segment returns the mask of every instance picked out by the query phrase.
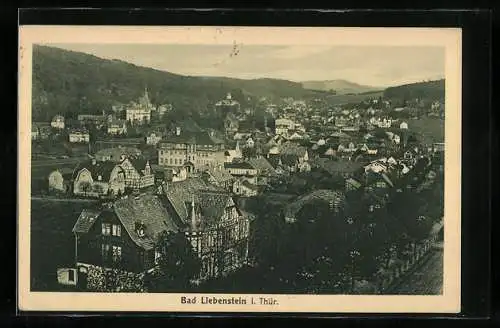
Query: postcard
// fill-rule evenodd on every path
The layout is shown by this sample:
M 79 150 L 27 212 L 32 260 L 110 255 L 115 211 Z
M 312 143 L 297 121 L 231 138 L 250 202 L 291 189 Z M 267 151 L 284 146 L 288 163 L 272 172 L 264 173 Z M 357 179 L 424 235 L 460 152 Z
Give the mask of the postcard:
M 46 26 L 20 25 L 19 49 L 18 288 L 19 311 L 93 311 L 339 313 L 460 313 L 461 213 L 461 30 L 448 28 L 407 28 L 139 26 Z

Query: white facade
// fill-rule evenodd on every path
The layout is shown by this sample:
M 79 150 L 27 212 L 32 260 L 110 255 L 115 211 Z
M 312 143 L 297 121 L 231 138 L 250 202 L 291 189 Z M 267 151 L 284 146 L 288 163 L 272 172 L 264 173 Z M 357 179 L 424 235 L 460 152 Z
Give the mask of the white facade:
M 293 130 L 294 129 L 296 124 L 292 120 L 284 118 L 279 118 L 281 119 L 276 119 L 275 124 L 275 131 L 276 135 L 287 135 L 289 130 Z
M 58 129 L 64 129 L 65 127 L 65 121 L 64 117 L 60 115 L 56 115 L 52 120 L 51 123 L 51 127 Z
M 161 136 L 154 133 L 151 133 L 150 135 L 146 137 L 146 144 L 151 145 L 155 145 L 159 143 L 162 139 L 162 137 Z
M 69 142 L 72 143 L 88 143 L 90 138 L 89 133 L 87 132 L 76 131 L 74 132 L 69 133 Z

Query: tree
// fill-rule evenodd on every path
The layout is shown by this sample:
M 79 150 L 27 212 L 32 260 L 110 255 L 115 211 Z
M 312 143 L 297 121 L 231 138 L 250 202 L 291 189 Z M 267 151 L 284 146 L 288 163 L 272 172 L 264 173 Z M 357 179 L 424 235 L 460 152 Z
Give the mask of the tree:
M 190 281 L 199 275 L 201 267 L 201 261 L 195 253 L 189 241 L 183 233 L 179 232 L 164 232 L 159 235 L 156 244 L 156 249 L 160 255 L 158 259 L 158 269 L 155 273 L 150 282 L 150 287 L 152 291 L 162 292 L 175 290 L 184 291 L 190 287 Z
M 91 190 L 92 186 L 90 182 L 86 181 L 79 183 L 79 185 L 80 189 L 84 192 L 84 196 L 87 196 L 87 193 Z

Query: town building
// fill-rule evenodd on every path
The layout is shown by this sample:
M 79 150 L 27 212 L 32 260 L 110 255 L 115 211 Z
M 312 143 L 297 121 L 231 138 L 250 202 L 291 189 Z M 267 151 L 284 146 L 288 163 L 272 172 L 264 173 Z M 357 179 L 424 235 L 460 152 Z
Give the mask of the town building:
M 71 184 L 73 172 L 73 169 L 67 168 L 60 168 L 50 173 L 48 177 L 48 185 L 49 191 L 53 191 L 61 193 L 68 193 L 72 188 Z
M 239 122 L 235 115 L 232 113 L 228 113 L 225 118 L 224 121 L 224 127 L 226 134 L 230 135 L 235 133 L 238 131 L 239 127 Z
M 120 163 L 120 167 L 124 170 L 125 184 L 126 188 L 134 189 L 135 190 L 142 189 L 148 187 L 153 186 L 155 182 L 154 175 L 150 165 L 149 161 L 138 156 L 128 156 Z
M 115 147 L 111 148 L 106 148 L 99 151 L 95 154 L 95 159 L 98 161 L 111 161 L 117 163 L 121 162 L 127 157 L 141 156 L 142 152 L 138 148 L 132 147 Z
M 146 144 L 151 145 L 156 145 L 162 140 L 162 136 L 158 133 L 153 132 L 146 136 Z
M 279 118 L 275 120 L 275 134 L 278 135 L 284 136 L 288 136 L 289 131 L 294 130 L 295 128 L 295 122 L 289 119 L 285 118 Z
M 132 102 L 126 106 L 126 120 L 130 122 L 133 125 L 139 125 L 148 124 L 151 120 L 151 112 L 155 109 L 150 101 L 147 88 L 145 88 L 144 95 L 140 97 L 138 102 Z
M 68 135 L 70 144 L 71 143 L 89 143 L 90 139 L 90 135 L 88 131 L 84 129 L 74 129 L 70 131 Z
M 240 103 L 232 98 L 232 97 L 231 93 L 228 93 L 225 98 L 219 101 L 215 104 L 216 111 L 223 117 L 224 117 L 229 113 L 238 113 L 240 110 Z
M 61 129 L 61 130 L 65 128 L 65 120 L 63 116 L 61 115 L 57 115 L 55 116 L 54 116 L 51 122 L 51 127 L 57 129 Z
M 176 134 L 161 141 L 158 145 L 158 155 L 159 165 L 173 167 L 179 167 L 187 165 L 195 171 L 210 167 L 215 167 L 224 163 L 225 159 L 225 150 L 224 141 L 216 138 L 214 134 L 206 131 L 195 132 L 187 131 L 182 131 L 180 127 L 176 127 Z
M 145 272 L 155 267 L 155 260 L 159 256 L 155 246 L 159 235 L 164 232 L 177 232 L 178 229 L 165 209 L 159 196 L 147 194 L 142 194 L 135 197 L 124 197 L 98 210 L 83 209 L 72 230 L 75 237 L 75 260 L 77 267 L 86 267 L 95 266 L 104 268 L 117 269 L 127 272 L 138 273 Z
M 78 121 L 80 122 L 81 126 L 92 125 L 99 129 L 103 127 L 106 123 L 108 121 L 108 117 L 106 116 L 104 110 L 101 115 L 89 114 L 79 114 L 77 117 Z
M 110 135 L 123 135 L 127 134 L 127 121 L 125 120 L 113 119 L 107 123 L 107 133 Z
M 224 163 L 224 167 L 227 171 L 231 175 L 236 178 L 243 178 L 253 184 L 257 184 L 257 180 L 258 170 L 248 162 L 235 162 L 231 163 Z
M 108 161 L 104 162 L 99 162 L 94 159 L 90 161 L 78 164 L 73 173 L 72 179 L 73 183 L 73 193 L 78 196 L 91 197 L 113 196 L 125 192 L 125 173 L 122 167 L 116 163 Z
M 216 186 L 228 191 L 231 191 L 234 183 L 235 179 L 224 167 L 220 166 L 216 167 L 212 167 L 206 170 L 202 174 L 202 178 L 208 183 Z
M 202 263 L 202 269 L 199 276 L 200 281 L 223 276 L 236 271 L 248 262 L 249 257 L 250 215 L 242 211 L 234 200 L 232 195 L 206 183 L 199 179 L 187 179 L 186 181 L 168 184 L 164 189 L 169 206 L 167 208 L 171 216 L 179 223 L 179 227 L 186 235 Z

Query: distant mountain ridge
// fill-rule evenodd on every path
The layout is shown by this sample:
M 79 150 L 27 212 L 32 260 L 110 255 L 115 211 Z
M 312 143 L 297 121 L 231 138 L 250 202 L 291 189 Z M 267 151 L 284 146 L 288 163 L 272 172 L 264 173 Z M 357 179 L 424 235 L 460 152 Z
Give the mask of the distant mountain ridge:
M 110 60 L 83 53 L 45 46 L 35 45 L 33 49 L 32 100 L 32 116 L 34 121 L 50 121 L 54 115 L 59 114 L 75 118 L 77 114 L 98 114 L 111 109 L 113 105 L 127 103 L 138 99 L 147 87 L 151 101 L 157 105 L 167 103 L 172 104 L 179 120 L 189 118 L 201 124 L 208 121 L 207 117 L 214 111 L 214 104 L 231 92 L 233 98 L 242 104 L 242 108 L 254 106 L 257 99 L 265 97 L 272 101 L 288 97 L 307 100 L 324 97 L 328 99 L 330 104 L 362 101 L 366 97 L 377 97 L 383 93 L 388 97 L 409 97 L 427 94 L 439 99 L 444 98 L 444 82 L 433 81 L 392 88 L 371 94 L 377 88 L 361 85 L 343 80 L 320 81 L 296 82 L 279 79 L 264 78 L 249 80 L 225 77 L 186 76 L 139 66 L 119 60 Z M 317 86 L 319 82 L 324 87 L 337 87 L 338 95 L 334 95 L 328 90 L 315 90 L 308 87 Z M 358 94 L 354 96 L 342 94 L 342 92 Z
M 110 60 L 83 53 L 45 46 L 35 45 L 33 49 L 33 90 L 32 97 L 33 119 L 46 121 L 56 114 L 71 115 L 75 113 L 100 113 L 111 108 L 113 104 L 126 103 L 139 98 L 147 86 L 152 102 L 156 104 L 171 103 L 175 108 L 189 116 L 208 110 L 208 107 L 224 97 L 228 92 L 232 93 L 234 99 L 245 105 L 249 97 L 259 98 L 264 97 L 272 100 L 286 97 L 313 98 L 323 94 L 323 91 L 304 89 L 300 83 L 283 80 L 266 79 L 246 80 L 232 78 L 185 76 L 136 65 L 119 60 Z
M 334 80 L 314 81 L 305 81 L 301 83 L 304 88 L 313 90 L 330 91 L 335 91 L 338 95 L 354 93 L 355 94 L 369 92 L 373 91 L 384 90 L 385 88 L 381 87 L 377 87 L 362 85 L 356 83 L 341 79 Z

